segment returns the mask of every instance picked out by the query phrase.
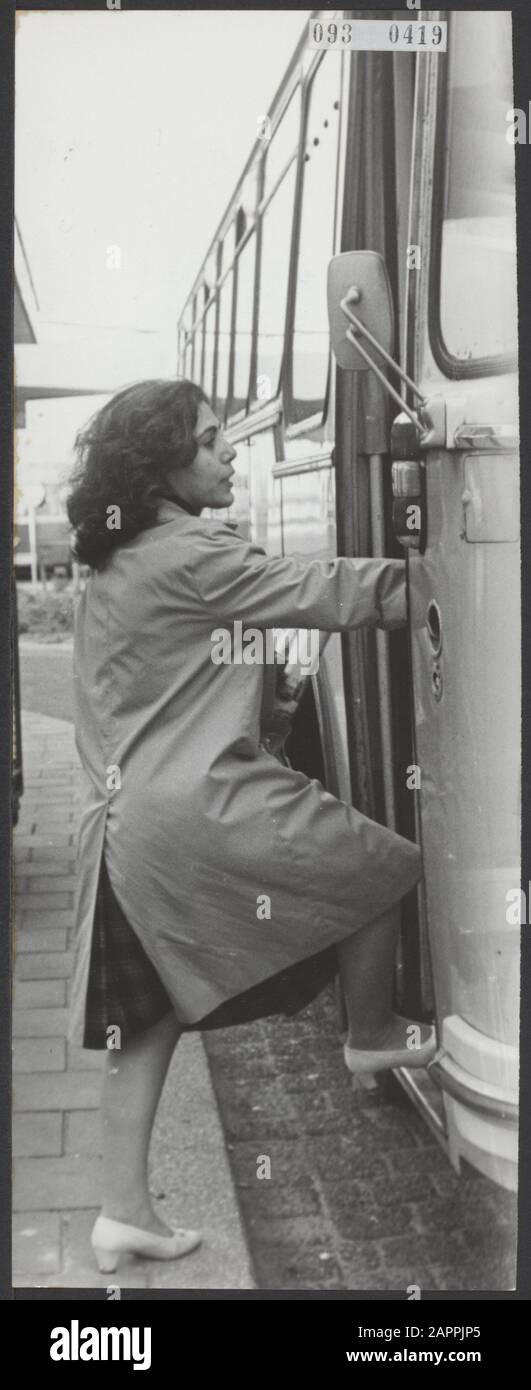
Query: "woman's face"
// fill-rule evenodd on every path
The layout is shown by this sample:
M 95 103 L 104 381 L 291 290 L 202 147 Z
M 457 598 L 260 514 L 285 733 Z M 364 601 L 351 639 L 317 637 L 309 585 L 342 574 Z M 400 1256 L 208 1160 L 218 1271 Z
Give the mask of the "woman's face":
M 200 403 L 194 435 L 197 440 L 197 452 L 192 465 L 177 469 L 168 475 L 172 495 L 177 501 L 181 499 L 199 511 L 205 507 L 217 509 L 229 507 L 233 500 L 232 478 L 235 474 L 231 464 L 237 453 L 224 437 L 215 414 L 206 402 Z

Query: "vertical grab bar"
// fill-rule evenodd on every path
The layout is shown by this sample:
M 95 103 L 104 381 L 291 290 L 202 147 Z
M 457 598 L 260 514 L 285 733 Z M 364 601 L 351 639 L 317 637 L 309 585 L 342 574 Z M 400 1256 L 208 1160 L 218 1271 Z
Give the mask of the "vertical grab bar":
M 393 771 L 393 741 L 391 717 L 391 683 L 388 633 L 378 628 L 376 632 L 376 652 L 379 692 L 379 717 L 382 752 L 382 767 L 385 811 L 387 824 L 391 829 L 396 830 L 396 804 Z M 369 458 L 371 531 L 373 556 L 379 557 L 385 555 L 384 501 L 383 480 L 383 459 L 381 454 L 371 454 Z

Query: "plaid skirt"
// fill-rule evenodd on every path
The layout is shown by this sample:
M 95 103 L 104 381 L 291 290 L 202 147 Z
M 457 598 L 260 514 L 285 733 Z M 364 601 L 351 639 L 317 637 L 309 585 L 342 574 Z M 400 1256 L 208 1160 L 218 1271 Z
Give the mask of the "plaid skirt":
M 88 1049 L 103 1049 L 108 1047 L 108 1028 L 119 1026 L 121 1045 L 151 1027 L 169 1012 L 175 1012 L 174 1006 L 157 971 L 147 955 L 116 898 L 102 857 L 93 927 L 85 1015 L 83 1046 Z M 183 1032 L 201 1031 L 235 1025 L 274 1015 L 292 1016 L 307 1006 L 337 974 L 336 947 L 330 947 L 301 961 L 251 988 L 234 996 L 193 1024 L 179 1023 Z

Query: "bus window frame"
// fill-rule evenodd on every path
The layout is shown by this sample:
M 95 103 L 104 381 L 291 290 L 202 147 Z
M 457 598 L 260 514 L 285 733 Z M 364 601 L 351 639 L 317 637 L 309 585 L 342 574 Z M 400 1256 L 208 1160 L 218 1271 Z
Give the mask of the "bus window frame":
M 223 425 L 229 417 L 233 396 L 236 307 L 237 276 L 236 271 L 236 250 L 238 243 L 238 226 L 241 209 L 238 209 L 232 219 L 223 238 L 220 242 L 221 270 L 220 281 L 218 285 L 218 303 L 221 310 L 221 292 L 230 276 L 231 278 L 229 343 L 229 360 L 227 378 L 227 392 L 223 407 L 223 414 L 217 415 Z M 227 259 L 227 263 L 223 271 L 223 257 L 229 238 L 232 238 L 232 245 Z M 219 323 L 218 325 L 218 344 L 219 342 Z M 216 412 L 218 402 L 216 397 Z
M 301 123 L 294 200 L 294 209 L 287 303 L 286 324 L 281 382 L 284 405 L 284 428 L 286 439 L 322 427 L 326 421 L 330 396 L 332 357 L 329 343 L 327 375 L 322 408 L 319 412 L 310 412 L 303 418 L 296 415 L 293 391 L 294 338 L 295 330 L 296 291 L 302 221 L 306 143 L 313 84 L 326 54 L 326 50 L 316 55 L 317 61 L 309 67 L 301 82 Z M 334 212 L 334 244 L 337 233 L 339 156 L 341 145 L 341 124 L 345 114 L 342 107 L 343 84 L 340 76 L 339 88 L 339 124 L 336 157 L 336 178 Z
M 451 50 L 449 41 L 447 53 L 437 55 L 438 67 L 437 75 L 431 218 L 430 237 L 431 244 L 428 295 L 427 324 L 430 347 L 436 364 L 447 378 L 454 381 L 502 375 L 514 372 L 517 367 L 517 354 L 508 353 L 468 360 L 454 357 L 448 350 L 443 338 L 441 323 L 441 289 L 443 206 L 445 186 L 449 104 L 448 100 L 451 71 L 449 56 Z M 453 24 L 453 17 L 448 15 L 449 25 Z
M 249 225 L 245 226 L 234 252 L 233 267 L 234 271 L 233 294 L 233 325 L 232 332 L 230 381 L 231 387 L 230 405 L 232 406 L 234 397 L 234 388 L 239 282 L 239 267 L 241 255 L 251 240 L 255 237 L 255 255 L 253 273 L 252 321 L 251 330 L 251 347 L 249 363 L 249 374 L 247 384 L 247 393 L 244 406 L 234 413 L 230 415 L 230 406 L 227 411 L 227 425 L 234 425 L 247 418 L 250 413 L 249 406 L 251 395 L 251 382 L 256 372 L 256 345 L 258 278 L 260 261 L 260 225 L 255 208 L 253 215 L 247 215 L 240 206 L 236 218 L 241 216 L 244 222 L 248 220 Z M 262 189 L 263 165 L 258 177 L 259 195 Z
M 185 354 L 189 345 L 191 349 L 190 368 L 190 379 L 195 380 L 195 368 L 197 352 L 196 335 L 196 331 L 194 328 L 196 313 L 196 296 L 192 295 L 188 300 L 184 307 L 181 317 L 184 318 L 190 306 L 191 311 L 190 324 L 186 331 L 184 350 Z M 182 365 L 184 369 L 185 357 L 184 355 Z
M 220 239 L 216 248 L 216 281 L 212 291 L 215 297 L 214 328 L 214 340 L 211 399 L 212 407 L 215 413 L 217 401 L 218 352 L 219 348 L 220 295 L 220 282 L 222 274 L 223 240 Z
M 253 339 L 255 350 L 254 378 L 250 373 L 248 401 L 248 413 L 251 418 L 265 404 L 257 398 L 257 373 L 260 318 L 260 301 L 262 274 L 263 227 L 268 211 L 294 165 L 295 173 L 288 251 L 288 271 L 284 317 L 282 328 L 282 349 L 278 373 L 271 400 L 278 400 L 282 395 L 289 323 L 293 245 L 297 215 L 300 171 L 300 158 L 305 120 L 305 81 L 298 75 L 293 85 L 287 89 L 287 94 L 269 145 L 265 148 L 260 167 L 258 186 L 258 198 L 255 216 L 257 247 L 255 270 L 255 321 L 253 327 Z M 267 188 L 267 167 L 270 148 L 292 103 L 297 99 L 298 92 L 300 105 L 296 146 L 277 174 L 271 187 Z
M 212 398 L 212 391 L 214 383 L 214 375 L 216 356 L 216 324 L 217 298 L 215 285 L 209 288 L 205 281 L 204 286 L 204 302 L 200 327 L 201 337 L 201 376 L 200 385 L 207 395 L 209 400 Z M 206 330 L 209 316 L 214 309 L 213 318 L 213 334 L 214 340 L 213 345 L 211 367 L 212 378 L 210 391 L 205 383 L 206 355 L 206 341 L 207 337 Z

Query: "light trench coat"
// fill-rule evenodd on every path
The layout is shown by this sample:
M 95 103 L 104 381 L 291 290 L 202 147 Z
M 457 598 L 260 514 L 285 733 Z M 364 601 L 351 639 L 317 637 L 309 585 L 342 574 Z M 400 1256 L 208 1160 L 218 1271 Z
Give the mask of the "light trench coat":
M 104 568 L 92 573 L 77 609 L 74 658 L 76 739 L 84 776 L 76 902 L 76 954 L 68 1036 L 82 1044 L 95 905 L 102 855 L 118 902 L 160 976 L 181 1023 L 192 1024 L 232 997 L 345 938 L 400 899 L 421 877 L 419 848 L 326 792 L 318 782 L 285 766 L 259 745 L 264 688 L 264 666 L 212 662 L 212 632 L 238 621 L 262 630 L 274 627 L 342 631 L 362 626 L 395 628 L 406 624 L 405 563 L 396 560 L 340 558 L 329 562 L 267 557 L 261 548 L 244 540 L 230 524 L 192 515 L 173 502 L 163 502 L 156 523 L 117 549 Z

